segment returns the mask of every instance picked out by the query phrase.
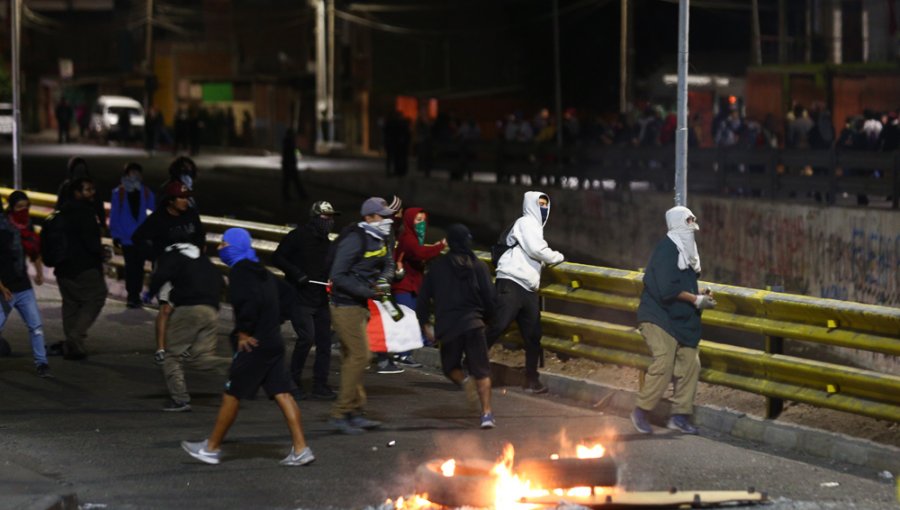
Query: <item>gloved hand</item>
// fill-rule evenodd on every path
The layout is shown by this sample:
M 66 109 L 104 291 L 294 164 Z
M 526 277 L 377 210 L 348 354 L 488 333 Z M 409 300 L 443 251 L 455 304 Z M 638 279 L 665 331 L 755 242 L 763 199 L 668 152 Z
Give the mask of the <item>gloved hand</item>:
M 165 360 L 166 354 L 166 350 L 164 349 L 160 349 L 155 352 L 154 357 L 154 363 L 159 366 L 163 365 Z
M 381 296 L 382 295 L 386 295 L 391 293 L 391 285 L 387 281 L 383 279 L 379 279 L 375 284 L 374 288 L 377 295 Z
M 700 310 L 709 309 L 714 308 L 717 304 L 714 298 L 709 294 L 701 294 L 696 296 L 694 303 L 695 307 Z

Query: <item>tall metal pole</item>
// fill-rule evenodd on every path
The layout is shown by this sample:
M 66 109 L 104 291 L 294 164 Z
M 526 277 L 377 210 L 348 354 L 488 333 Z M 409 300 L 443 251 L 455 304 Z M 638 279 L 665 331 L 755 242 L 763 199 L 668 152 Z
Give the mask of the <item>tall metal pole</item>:
M 335 114 L 334 110 L 335 96 L 335 29 L 334 0 L 327 0 L 327 38 L 328 44 L 327 49 L 328 69 L 327 92 L 327 110 L 326 114 L 328 126 L 328 140 L 330 143 L 335 141 Z
M 152 93 L 149 80 L 154 75 L 153 52 L 153 24 L 154 0 L 146 0 L 146 17 L 145 44 L 145 57 L 147 77 L 145 78 L 148 80 L 145 84 L 145 96 L 144 105 L 145 111 L 148 111 L 152 102 Z
M 15 189 L 22 189 L 23 185 L 22 178 L 21 151 L 21 105 L 20 82 L 20 53 L 21 31 L 21 14 L 22 0 L 13 0 L 11 7 L 11 67 L 13 115 L 12 138 L 13 178 L 13 185 Z
M 689 0 L 680 0 L 679 7 L 678 73 L 677 108 L 676 154 L 675 165 L 675 205 L 687 206 L 687 147 L 688 143 L 687 120 L 688 111 L 687 96 L 687 74 L 689 50 Z
M 628 96 L 627 92 L 628 84 L 628 21 L 629 17 L 628 8 L 629 0 L 621 0 L 620 27 L 620 78 L 619 101 L 619 113 L 626 113 L 628 105 Z
M 323 122 L 326 118 L 327 106 L 327 76 L 326 45 L 325 0 L 316 0 L 316 109 L 315 116 L 316 120 L 317 150 L 324 149 L 325 133 L 323 126 Z
M 553 0 L 553 22 L 554 52 L 555 58 L 554 62 L 555 82 L 555 100 L 556 122 L 556 135 L 557 147 L 561 149 L 563 144 L 562 141 L 562 106 L 561 93 L 560 48 L 559 19 L 559 0 Z

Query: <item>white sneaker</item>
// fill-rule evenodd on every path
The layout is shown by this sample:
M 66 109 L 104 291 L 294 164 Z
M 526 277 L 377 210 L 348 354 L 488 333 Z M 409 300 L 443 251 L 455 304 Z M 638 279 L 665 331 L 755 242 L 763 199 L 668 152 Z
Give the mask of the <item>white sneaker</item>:
M 217 451 L 211 451 L 207 450 L 208 440 L 204 440 L 201 442 L 195 442 L 183 441 L 181 444 L 183 450 L 193 457 L 205 463 L 215 465 L 220 463 L 222 454 L 221 455 L 221 450 Z
M 301 466 L 310 464 L 316 459 L 309 447 L 305 448 L 298 453 L 297 454 L 292 446 L 290 453 L 287 457 L 280 461 L 280 464 L 286 466 Z

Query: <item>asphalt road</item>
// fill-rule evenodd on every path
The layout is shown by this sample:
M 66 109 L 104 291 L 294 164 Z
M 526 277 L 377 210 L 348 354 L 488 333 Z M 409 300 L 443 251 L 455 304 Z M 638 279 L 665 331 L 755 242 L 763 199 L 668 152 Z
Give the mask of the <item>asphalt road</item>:
M 92 508 L 252 508 L 357 509 L 380 505 L 387 499 L 413 492 L 412 473 L 421 462 L 438 457 L 495 459 L 507 441 L 513 444 L 519 457 L 544 457 L 562 450 L 563 442 L 599 436 L 621 465 L 620 485 L 627 490 L 708 489 L 745 489 L 750 486 L 767 491 L 777 502 L 775 508 L 807 509 L 843 508 L 880 509 L 896 508 L 894 485 L 879 480 L 875 473 L 803 459 L 788 459 L 727 438 L 682 436 L 661 429 L 652 437 L 635 435 L 627 419 L 560 402 L 552 396 L 532 397 L 515 388 L 497 388 L 494 392 L 498 429 L 479 431 L 475 414 L 467 409 L 463 394 L 432 370 L 408 370 L 401 375 L 366 375 L 370 415 L 387 423 L 382 430 L 355 437 L 334 434 L 326 425 L 329 403 L 301 401 L 305 431 L 318 460 L 309 467 L 287 468 L 277 465 L 289 448 L 289 437 L 277 407 L 265 398 L 246 402 L 225 444 L 225 460 L 218 466 L 201 465 L 179 449 L 180 440 L 205 438 L 213 422 L 224 377 L 213 374 L 189 374 L 188 384 L 194 399 L 192 413 L 166 413 L 159 411 L 166 397 L 160 370 L 152 364 L 152 310 L 126 310 L 121 300 L 109 300 L 87 343 L 93 354 L 83 363 L 50 358 L 55 379 L 36 378 L 27 349 L 26 332 L 20 320 L 12 319 L 4 332 L 17 355 L 0 359 L 0 465 L 18 466 L 56 480 L 61 490 L 74 491 L 82 504 L 105 505 Z M 50 283 L 38 288 L 48 342 L 61 338 L 59 291 Z M 223 308 L 220 325 L 221 343 L 227 354 L 225 335 L 230 329 L 230 311 Z

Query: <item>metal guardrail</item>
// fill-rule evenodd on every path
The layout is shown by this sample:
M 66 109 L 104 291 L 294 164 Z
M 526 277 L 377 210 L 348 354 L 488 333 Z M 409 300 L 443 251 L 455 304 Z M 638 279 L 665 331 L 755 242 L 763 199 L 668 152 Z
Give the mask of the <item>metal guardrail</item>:
M 765 396 L 769 399 L 767 415 L 773 419 L 780 413 L 780 400 L 789 400 L 900 423 L 900 376 L 786 355 L 780 352 L 781 339 L 791 339 L 880 353 L 890 356 L 900 356 L 900 309 L 709 283 L 702 283 L 716 294 L 718 307 L 703 314 L 704 325 L 766 335 L 768 352 L 729 345 L 704 338 L 700 344 L 701 380 Z M 638 368 L 646 368 L 651 360 L 648 349 L 634 327 L 544 311 L 542 321 L 545 349 L 565 355 Z M 637 309 L 644 273 L 570 263 L 564 263 L 545 270 L 541 295 L 546 299 L 583 304 L 598 308 L 633 312 Z M 203 222 L 208 229 L 207 242 L 213 245 L 221 239 L 220 231 L 235 226 L 246 227 L 254 238 L 254 247 L 265 256 L 273 252 L 282 233 L 290 229 L 285 227 L 203 216 Z M 30 192 L 33 215 L 42 219 L 55 201 L 55 195 Z M 506 341 L 517 341 L 519 336 L 507 333 Z M 479 252 L 479 257 L 489 263 L 489 253 Z M 0 196 L 6 197 L 11 190 L 0 187 Z M 118 257 L 112 264 L 122 265 Z
M 830 203 L 838 193 L 891 197 L 893 209 L 900 207 L 900 153 L 838 150 L 751 149 L 743 148 L 692 148 L 689 156 L 690 190 L 733 192 L 770 198 L 805 196 L 809 193 L 818 193 L 825 203 Z M 453 178 L 461 178 L 475 171 L 495 173 L 500 181 L 527 175 L 535 179 L 546 177 L 552 182 L 560 182 L 559 177 L 573 176 L 583 180 L 614 180 L 622 187 L 628 182 L 647 181 L 659 190 L 670 190 L 673 186 L 673 146 L 643 147 L 592 145 L 570 146 L 559 149 L 552 143 L 524 143 L 500 141 L 460 141 L 456 142 L 433 142 L 429 144 L 431 167 L 449 169 Z

